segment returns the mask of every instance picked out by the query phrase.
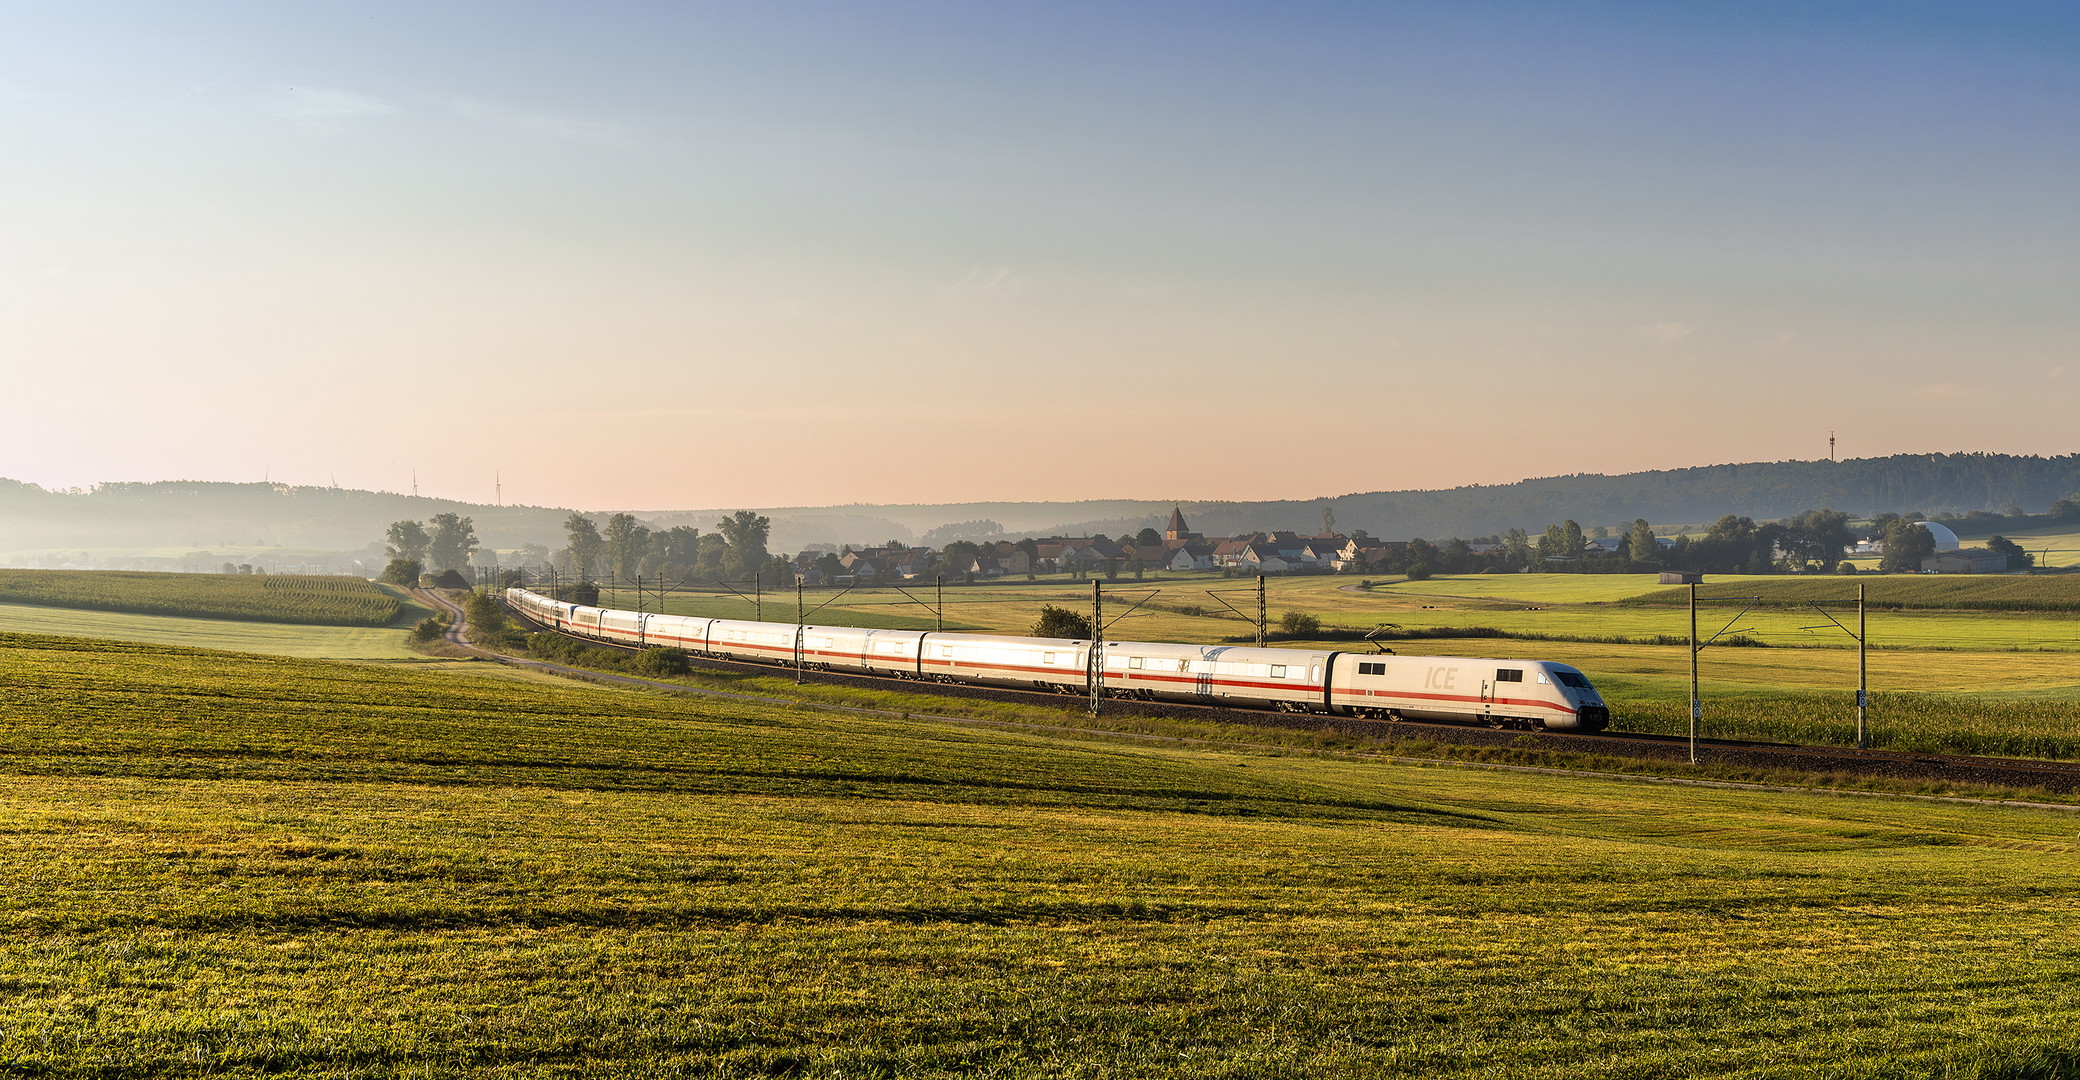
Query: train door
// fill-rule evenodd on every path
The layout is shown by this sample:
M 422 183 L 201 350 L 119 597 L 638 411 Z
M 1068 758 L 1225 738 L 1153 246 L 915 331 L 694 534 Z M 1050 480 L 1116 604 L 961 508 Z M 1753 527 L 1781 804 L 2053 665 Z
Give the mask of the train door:
M 1478 709 L 1478 714 L 1483 717 L 1491 716 L 1497 690 L 1497 683 L 1493 680 L 1484 678 L 1481 685 L 1480 702 Z

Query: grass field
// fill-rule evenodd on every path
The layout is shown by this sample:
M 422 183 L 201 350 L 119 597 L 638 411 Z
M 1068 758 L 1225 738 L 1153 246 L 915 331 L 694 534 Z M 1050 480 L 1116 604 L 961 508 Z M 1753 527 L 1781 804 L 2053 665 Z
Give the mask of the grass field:
M 157 615 L 338 626 L 382 627 L 392 624 L 401 615 L 398 599 L 368 580 L 341 576 L 204 574 L 98 571 L 0 569 L 0 602 Z
M 2074 814 L 1716 790 L 1077 740 L 520 682 L 496 672 L 426 672 L 3 636 L 7 784 L 0 796 L 0 1061 L 34 1075 L 815 1076 L 2055 1076 L 2080 1068 Z
M 1873 601 L 1947 606 L 1871 610 L 1869 617 L 1873 733 L 1878 746 L 1919 751 L 2080 758 L 2080 613 L 2064 610 L 1987 611 L 1973 608 L 2002 602 L 2048 608 L 2070 602 L 2080 577 L 1944 579 L 1914 577 L 1865 580 Z M 1688 649 L 1687 589 L 1658 586 L 1653 575 L 1481 575 L 1414 582 L 1341 576 L 1278 578 L 1267 582 L 1272 620 L 1289 610 L 1314 613 L 1330 628 L 1360 631 L 1388 625 L 1404 634 L 1484 628 L 1521 637 L 1393 640 L 1399 653 L 1542 658 L 1572 664 L 1589 673 L 1614 703 L 1619 728 L 1669 734 L 1687 731 Z M 1702 655 L 1707 732 L 1723 737 L 1838 744 L 1854 742 L 1855 640 L 1798 600 L 1853 598 L 1856 579 L 1732 577 L 1712 581 L 1705 595 L 1771 595 L 1779 601 L 1736 618 L 1745 602 L 1706 604 L 1700 622 L 1705 638 L 1725 629 L 1768 648 L 1709 647 Z M 1220 610 L 1208 590 L 1253 614 L 1255 585 L 1250 580 L 1199 576 L 1109 584 L 1108 612 L 1118 614 L 1155 589 L 1151 603 L 1113 624 L 1110 637 L 1214 643 L 1253 634 L 1252 624 Z M 1089 611 L 1089 583 L 1010 583 L 947 588 L 947 628 L 1024 633 L 1045 603 Z M 810 618 L 828 623 L 931 628 L 934 615 L 907 597 L 885 590 L 857 590 Z M 668 611 L 748 619 L 752 605 L 735 597 L 672 596 Z M 782 595 L 767 603 L 766 618 L 792 620 L 793 597 Z M 1836 616 L 1853 629 L 1855 612 L 1830 604 Z M 1326 647 L 1365 651 L 1364 642 L 1328 641 Z M 1669 604 L 1641 603 L 1666 594 Z M 911 594 L 931 601 L 929 587 Z

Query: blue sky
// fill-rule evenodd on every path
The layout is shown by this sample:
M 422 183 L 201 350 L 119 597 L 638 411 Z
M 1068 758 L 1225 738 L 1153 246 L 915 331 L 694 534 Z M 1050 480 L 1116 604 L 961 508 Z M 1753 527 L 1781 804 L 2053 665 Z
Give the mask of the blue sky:
M 497 472 L 510 500 L 603 507 L 1106 497 L 1259 499 L 1824 454 L 1830 429 L 1847 455 L 1967 449 L 2074 452 L 2080 9 L 2047 5 L 369 5 L 345 7 L 0 4 L 0 356 L 18 405 L 0 439 L 0 474 L 61 487 L 124 478 L 278 479 L 382 488 L 487 499 Z

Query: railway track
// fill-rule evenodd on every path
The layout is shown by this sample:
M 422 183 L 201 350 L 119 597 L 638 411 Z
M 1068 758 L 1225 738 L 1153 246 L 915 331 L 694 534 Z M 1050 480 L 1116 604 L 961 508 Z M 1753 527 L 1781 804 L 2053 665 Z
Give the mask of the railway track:
M 1687 738 L 1615 731 L 1592 734 L 1517 731 L 1460 724 L 1235 709 L 1214 705 L 1108 698 L 1104 707 L 1112 714 L 1298 730 L 1335 732 L 1397 742 L 1424 742 L 1477 747 L 1485 746 L 1588 756 L 1688 763 Z M 2080 763 L 1926 754 L 1701 738 L 1698 744 L 1699 763 L 1723 768 L 1879 777 L 1904 782 L 2031 788 L 2064 794 L 2080 793 Z M 1066 697 L 1055 693 L 812 670 L 806 676 L 818 684 L 926 692 L 944 696 L 1064 709 Z M 785 666 L 693 656 L 691 662 L 707 670 L 771 675 L 792 670 Z M 557 631 L 508 608 L 509 617 L 524 625 L 551 632 Z M 591 645 L 634 650 L 615 643 L 567 635 Z

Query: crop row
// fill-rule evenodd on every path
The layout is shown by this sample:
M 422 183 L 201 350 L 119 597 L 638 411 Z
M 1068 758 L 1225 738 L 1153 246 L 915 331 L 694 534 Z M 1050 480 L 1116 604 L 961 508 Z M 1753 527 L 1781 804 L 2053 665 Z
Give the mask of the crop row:
M 231 575 L 104 571 L 30 570 L 0 570 L 0 602 L 147 614 L 323 625 L 381 627 L 399 618 L 401 602 L 369 581 L 345 576 L 290 575 Z

